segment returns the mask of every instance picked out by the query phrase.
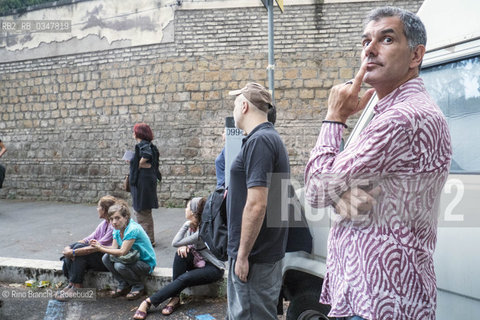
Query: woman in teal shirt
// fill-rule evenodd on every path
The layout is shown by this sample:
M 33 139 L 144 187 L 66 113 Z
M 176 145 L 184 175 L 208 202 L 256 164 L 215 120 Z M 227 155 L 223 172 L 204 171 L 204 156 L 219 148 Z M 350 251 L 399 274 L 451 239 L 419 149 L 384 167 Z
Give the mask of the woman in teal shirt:
M 111 247 L 103 247 L 93 239 L 90 244 L 98 247 L 100 251 L 105 253 L 102 259 L 105 266 L 112 274 L 119 284 L 117 290 L 112 292 L 112 296 L 115 297 L 126 295 L 127 299 L 132 300 L 139 298 L 144 292 L 144 279 L 152 272 L 156 265 L 156 260 L 155 253 L 149 238 L 142 227 L 130 218 L 131 216 L 127 203 L 123 200 L 118 200 L 114 205 L 109 208 L 108 213 L 110 221 L 114 229 L 113 234 L 113 241 Z M 121 257 L 127 254 L 131 250 L 136 250 L 139 254 L 139 260 L 129 263 L 113 262 L 111 256 Z

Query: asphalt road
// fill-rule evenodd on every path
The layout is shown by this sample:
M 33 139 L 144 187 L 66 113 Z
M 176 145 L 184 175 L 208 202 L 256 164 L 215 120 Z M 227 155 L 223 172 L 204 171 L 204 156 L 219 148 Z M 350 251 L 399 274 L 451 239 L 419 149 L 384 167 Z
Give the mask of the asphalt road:
M 96 209 L 96 205 L 74 204 L 50 202 L 9 200 L 0 200 L 0 247 L 0 257 L 22 258 L 58 261 L 65 246 L 82 239 L 92 233 L 100 222 Z M 171 268 L 175 251 L 171 244 L 173 238 L 185 220 L 184 209 L 159 208 L 153 210 L 156 244 L 155 250 L 157 259 L 157 267 L 164 267 Z
M 124 297 L 116 298 L 107 297 L 105 292 L 98 292 L 95 299 L 91 299 L 87 301 L 74 300 L 66 302 L 58 302 L 51 297 L 55 290 L 47 289 L 30 289 L 20 285 L 0 283 L 0 294 L 3 304 L 0 308 L 0 320 L 12 320 L 17 319 L 30 320 L 115 320 L 132 319 L 136 309 L 142 300 L 128 301 Z M 203 320 L 224 319 L 226 314 L 226 299 L 218 299 L 195 297 L 184 297 L 182 305 L 171 315 L 167 317 L 160 314 L 163 304 L 156 308 L 151 309 L 148 315 L 148 319 L 188 319 Z
M 49 202 L 8 200 L 0 200 L 0 257 L 9 257 L 58 261 L 64 246 L 84 238 L 92 232 L 100 221 L 97 214 L 95 205 L 75 204 Z M 132 319 L 134 313 L 141 300 L 129 301 L 124 298 L 113 299 L 98 291 L 95 300 L 60 302 L 53 299 L 54 289 L 41 289 L 35 291 L 20 284 L 0 283 L 0 320 L 20 319 L 25 320 L 75 320 Z M 155 227 L 157 266 L 171 268 L 175 251 L 170 242 L 184 221 L 184 209 L 159 208 L 153 211 Z M 226 314 L 226 300 L 196 297 L 186 297 L 183 305 L 167 319 L 188 319 L 203 320 L 224 319 Z M 149 313 L 148 319 L 163 319 L 160 306 Z M 288 304 L 284 304 L 285 311 Z

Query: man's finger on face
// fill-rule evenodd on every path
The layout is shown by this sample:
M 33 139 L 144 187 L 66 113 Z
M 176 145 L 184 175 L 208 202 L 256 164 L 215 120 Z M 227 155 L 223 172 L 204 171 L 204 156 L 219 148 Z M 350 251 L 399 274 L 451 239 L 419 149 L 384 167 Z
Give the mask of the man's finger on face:
M 353 91 L 357 93 L 360 92 L 361 86 L 363 82 L 363 79 L 365 75 L 367 68 L 367 60 L 363 60 L 362 64 L 353 81 L 351 88 Z

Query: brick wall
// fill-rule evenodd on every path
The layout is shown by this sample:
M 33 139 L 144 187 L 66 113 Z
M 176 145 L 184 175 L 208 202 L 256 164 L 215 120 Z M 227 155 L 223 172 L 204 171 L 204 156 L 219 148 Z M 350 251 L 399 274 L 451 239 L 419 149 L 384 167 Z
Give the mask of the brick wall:
M 206 195 L 215 185 L 214 159 L 222 147 L 221 134 L 225 117 L 231 115 L 234 106 L 227 92 L 253 80 L 267 84 L 267 16 L 264 7 L 207 10 L 177 10 L 175 14 L 175 41 L 170 44 L 145 46 L 0 64 L 0 137 L 9 149 L 1 161 L 7 168 L 7 179 L 0 193 L 0 198 L 52 200 L 75 202 L 93 202 L 106 193 L 128 197 L 121 189 L 121 181 L 129 166 L 120 160 L 126 149 L 133 149 L 132 127 L 137 122 L 145 121 L 152 126 L 161 155 L 161 169 L 164 179 L 158 191 L 162 205 L 178 205 L 194 194 Z M 328 90 L 333 84 L 352 78 L 358 65 L 361 20 L 367 11 L 376 5 L 392 4 L 416 11 L 422 1 L 402 0 L 294 6 L 287 6 L 284 14 L 275 13 L 275 81 L 278 112 L 277 129 L 283 137 L 289 152 L 294 177 L 301 182 L 304 167 L 317 136 L 320 122 L 324 115 Z

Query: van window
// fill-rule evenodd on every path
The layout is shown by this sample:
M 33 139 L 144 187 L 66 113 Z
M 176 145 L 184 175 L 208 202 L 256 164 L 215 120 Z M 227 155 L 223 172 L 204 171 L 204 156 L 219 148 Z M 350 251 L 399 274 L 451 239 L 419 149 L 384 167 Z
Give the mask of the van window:
M 480 173 L 480 56 L 479 56 L 422 69 L 421 76 L 424 80 L 427 90 L 446 116 L 452 139 L 453 154 L 450 172 L 455 173 Z

